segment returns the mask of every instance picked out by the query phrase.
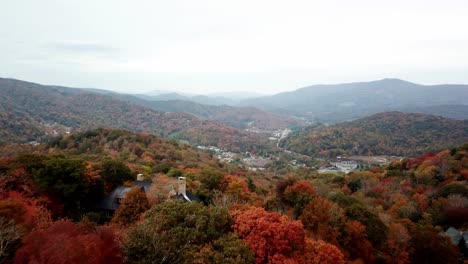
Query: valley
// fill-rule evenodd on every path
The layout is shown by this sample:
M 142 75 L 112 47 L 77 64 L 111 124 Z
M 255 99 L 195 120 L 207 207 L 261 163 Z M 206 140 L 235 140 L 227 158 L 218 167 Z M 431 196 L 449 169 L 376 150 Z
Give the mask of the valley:
M 62 236 L 62 242 L 89 260 L 103 253 L 96 263 L 106 263 L 110 257 L 114 263 L 145 263 L 137 252 L 144 251 L 153 260 L 166 258 L 152 248 L 145 248 L 154 239 L 165 252 L 182 263 L 209 263 L 217 255 L 223 261 L 232 255 L 245 257 L 239 263 L 272 263 L 277 258 L 303 264 L 312 263 L 317 256 L 328 257 L 328 263 L 392 263 L 397 255 L 406 263 L 417 262 L 429 254 L 438 262 L 440 251 L 452 263 L 463 254 L 451 240 L 454 232 L 467 232 L 468 124 L 461 107 L 448 105 L 431 107 L 457 114 L 458 119 L 407 111 L 362 112 L 349 110 L 351 115 L 341 115 L 339 107 L 354 107 L 356 104 L 338 105 L 331 114 L 299 115 L 300 107 L 293 111 L 239 105 L 203 104 L 182 98 L 159 101 L 139 95 L 122 94 L 96 89 L 84 89 L 42 85 L 10 79 L 0 79 L 0 224 L 17 236 L 5 237 L 16 244 L 0 254 L 0 258 L 18 262 L 34 259 L 37 254 L 75 261 L 71 255 L 55 250 L 43 251 L 36 240 L 53 248 L 55 244 L 46 237 Z M 274 248 L 264 261 L 256 261 L 264 252 L 259 239 L 273 245 L 278 240 L 290 250 Z M 196 236 L 185 254 L 174 249 L 186 243 L 186 236 Z M 428 253 L 424 242 L 430 238 L 438 254 Z M 310 101 L 311 108 L 325 99 L 319 97 Z M 96 243 L 92 252 L 83 251 L 89 243 Z M 186 217 L 197 214 L 196 223 Z M 280 234 L 272 239 L 267 233 Z M 457 87 L 454 97 L 460 95 Z M 426 100 L 422 105 L 434 103 Z

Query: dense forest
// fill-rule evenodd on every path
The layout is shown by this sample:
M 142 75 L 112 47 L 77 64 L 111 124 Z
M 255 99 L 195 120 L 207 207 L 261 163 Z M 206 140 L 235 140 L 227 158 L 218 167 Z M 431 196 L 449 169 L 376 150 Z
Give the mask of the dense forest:
M 301 130 L 282 141 L 282 145 L 287 149 L 300 153 L 313 156 L 334 157 L 341 155 L 380 155 L 413 156 L 420 155 L 427 152 L 440 150 L 453 147 L 468 141 L 468 122 L 421 114 L 412 114 L 396 112 L 386 112 L 353 121 L 330 126 L 315 126 Z
M 146 134 L 137 134 L 122 130 L 99 129 L 60 137 L 40 146 L 6 144 L 0 145 L 0 262 L 9 263 L 140 263 L 458 263 L 467 252 L 442 233 L 450 227 L 462 230 L 468 229 L 468 144 L 437 153 L 428 153 L 414 158 L 395 161 L 386 166 L 345 174 L 320 174 L 311 169 L 299 169 L 287 175 L 280 175 L 268 171 L 254 172 L 226 163 L 221 163 L 209 154 L 183 144 Z M 118 186 L 133 186 L 138 173 L 152 184 L 147 192 L 135 187 L 129 191 L 114 214 L 97 210 L 98 201 Z M 187 178 L 187 190 L 201 199 L 200 203 L 175 200 L 168 195 L 181 175 Z

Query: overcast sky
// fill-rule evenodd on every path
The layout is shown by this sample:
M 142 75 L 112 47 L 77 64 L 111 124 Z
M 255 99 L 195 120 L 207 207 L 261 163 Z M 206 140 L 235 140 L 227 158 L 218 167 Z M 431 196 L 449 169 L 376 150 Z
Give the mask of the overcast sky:
M 185 0 L 146 1 L 90 0 L 1 0 L 0 30 L 0 77 L 9 77 L 47 84 L 55 84 L 77 87 L 91 87 L 121 91 L 142 92 L 153 90 L 169 90 L 202 93 L 239 90 L 272 93 L 294 89 L 312 84 L 375 80 L 390 77 L 426 84 L 451 83 L 468 83 L 468 0 L 344 0 L 340 1 L 250 0 Z

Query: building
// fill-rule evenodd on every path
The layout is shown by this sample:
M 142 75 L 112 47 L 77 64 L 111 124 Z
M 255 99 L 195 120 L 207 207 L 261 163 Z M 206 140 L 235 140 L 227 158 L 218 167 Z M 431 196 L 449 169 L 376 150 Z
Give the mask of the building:
M 137 175 L 137 180 L 132 183 L 132 186 L 118 186 L 98 203 L 97 209 L 113 213 L 118 208 L 128 192 L 134 187 L 137 186 L 141 189 L 141 191 L 147 194 L 152 184 L 152 182 L 148 180 L 144 180 L 142 174 Z M 191 193 L 186 191 L 186 181 L 185 177 L 178 177 L 178 191 L 170 195 L 172 199 L 183 200 L 189 202 L 201 202 L 200 198 Z

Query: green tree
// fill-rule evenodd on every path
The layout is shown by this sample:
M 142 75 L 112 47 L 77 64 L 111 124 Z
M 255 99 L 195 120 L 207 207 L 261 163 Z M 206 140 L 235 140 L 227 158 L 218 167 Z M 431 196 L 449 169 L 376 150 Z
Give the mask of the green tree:
M 106 182 L 110 182 L 119 185 L 126 181 L 130 181 L 135 179 L 134 175 L 128 166 L 123 163 L 122 161 L 109 159 L 105 159 L 102 164 L 100 169 L 101 173 L 101 176 Z
M 346 216 L 349 220 L 353 220 L 358 221 L 366 227 L 366 231 L 369 241 L 372 242 L 372 245 L 377 247 L 383 243 L 387 238 L 388 229 L 385 225 L 375 213 L 366 208 L 366 206 L 355 198 L 347 196 L 341 193 L 339 193 L 331 197 L 331 200 L 337 204 L 344 209 Z
M 82 201 L 86 200 L 89 189 L 89 183 L 85 175 L 85 166 L 83 160 L 67 158 L 62 156 L 55 156 L 44 162 L 44 167 L 36 170 L 33 176 L 34 180 L 43 190 L 50 191 L 59 197 L 64 204 L 64 209 L 66 213 L 75 214 L 79 212 L 82 207 Z
M 127 263 L 192 263 L 194 255 L 204 247 L 211 245 L 215 248 L 225 248 L 220 243 L 224 245 L 235 244 L 217 240 L 230 233 L 232 223 L 232 219 L 226 209 L 210 206 L 208 207 L 198 203 L 186 203 L 179 201 L 168 201 L 150 209 L 145 215 L 144 221 L 130 229 L 128 236 L 123 245 Z M 229 249 L 227 246 L 225 250 L 233 252 L 242 252 L 243 248 Z M 232 253 L 224 252 L 227 257 Z M 238 246 L 243 244 L 236 243 Z
M 255 259 L 252 253 L 245 243 L 234 233 L 229 233 L 210 243 L 204 245 L 199 252 L 194 255 L 193 263 L 211 263 L 242 264 L 255 263 Z

